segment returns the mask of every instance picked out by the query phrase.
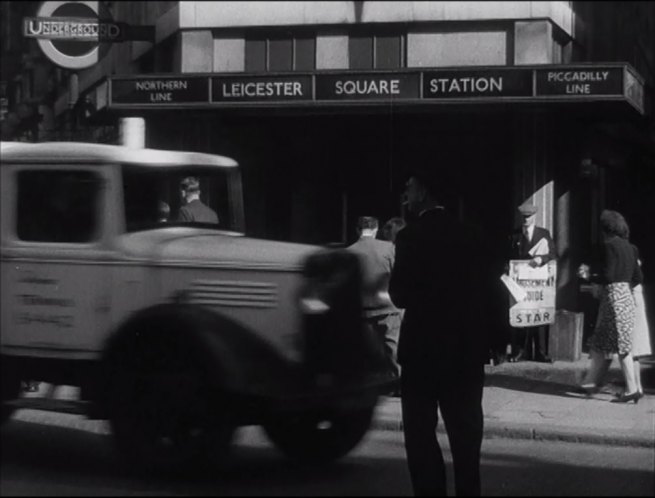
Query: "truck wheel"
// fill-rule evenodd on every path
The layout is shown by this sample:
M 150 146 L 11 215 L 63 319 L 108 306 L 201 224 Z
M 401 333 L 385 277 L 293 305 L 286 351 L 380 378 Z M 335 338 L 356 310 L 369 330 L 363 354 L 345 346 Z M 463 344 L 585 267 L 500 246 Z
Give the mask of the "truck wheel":
M 283 419 L 278 419 L 264 423 L 264 430 L 275 445 L 289 457 L 306 462 L 325 462 L 338 459 L 352 450 L 362 439 L 370 427 L 375 406 L 371 406 L 353 411 L 337 413 L 324 412 L 318 413 L 303 413 Z
M 117 445 L 133 465 L 148 471 L 163 472 L 187 472 L 206 470 L 213 464 L 221 463 L 226 459 L 234 430 L 233 426 L 221 415 L 217 400 L 212 400 L 196 376 L 186 374 L 142 374 L 116 383 L 116 397 L 111 401 L 110 422 Z
M 105 400 L 111 426 L 117 445 L 129 461 L 137 467 L 148 471 L 183 472 L 202 470 L 223 462 L 227 457 L 234 429 L 228 410 L 218 389 L 209 383 L 197 353 L 182 335 L 163 333 L 157 337 L 147 333 L 128 337 L 110 350 L 106 358 L 107 387 Z

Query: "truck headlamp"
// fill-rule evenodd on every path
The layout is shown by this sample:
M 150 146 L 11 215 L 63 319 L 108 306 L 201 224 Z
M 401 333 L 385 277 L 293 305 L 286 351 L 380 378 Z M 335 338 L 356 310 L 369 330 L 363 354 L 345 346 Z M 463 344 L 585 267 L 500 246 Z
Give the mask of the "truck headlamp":
M 303 312 L 307 314 L 313 314 L 313 315 L 326 313 L 330 310 L 330 306 L 323 300 L 319 298 L 315 297 L 302 297 L 300 300 L 300 307 Z

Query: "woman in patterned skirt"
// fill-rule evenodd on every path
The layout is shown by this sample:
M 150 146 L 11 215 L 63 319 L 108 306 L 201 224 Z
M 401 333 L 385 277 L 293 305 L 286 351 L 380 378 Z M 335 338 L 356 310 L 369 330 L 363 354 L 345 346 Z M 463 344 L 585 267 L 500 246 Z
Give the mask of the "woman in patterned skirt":
M 633 290 L 635 298 L 636 311 L 635 316 L 635 325 L 633 339 L 632 355 L 634 363 L 636 385 L 641 397 L 644 394 L 641 379 L 640 358 L 646 357 L 652 355 L 652 348 L 650 338 L 650 333 L 645 306 L 645 302 L 643 294 L 642 281 L 634 282 L 635 286 Z M 638 261 L 639 266 L 641 267 L 641 261 L 639 258 L 639 253 L 637 247 L 633 245 Z
M 615 211 L 605 210 L 601 213 L 600 221 L 603 237 L 603 258 L 600 270 L 597 274 L 589 274 L 589 267 L 581 264 L 579 276 L 601 285 L 598 317 L 594 333 L 589 341 L 591 365 L 580 388 L 586 394 L 598 392 L 601 381 L 608 368 L 614 354 L 618 354 L 626 385 L 624 393 L 612 402 L 624 403 L 631 401 L 637 403 L 641 395 L 636 383 L 632 351 L 632 344 L 635 321 L 635 301 L 632 289 L 635 284 L 643 280 L 636 253 L 628 240 L 629 229 L 627 223 L 621 214 Z

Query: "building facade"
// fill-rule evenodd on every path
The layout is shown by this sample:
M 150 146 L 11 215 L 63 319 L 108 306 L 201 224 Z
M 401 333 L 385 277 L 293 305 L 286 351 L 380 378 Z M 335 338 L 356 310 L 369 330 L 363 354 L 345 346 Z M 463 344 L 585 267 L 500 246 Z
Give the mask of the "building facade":
M 490 248 L 503 252 L 509 234 L 518 223 L 516 206 L 529 199 L 540 207 L 537 223 L 552 230 L 559 254 L 558 308 L 579 309 L 580 296 L 574 268 L 591 256 L 599 239 L 598 216 L 605 206 L 623 212 L 631 223 L 634 241 L 654 259 L 643 267 L 650 283 L 655 277 L 655 239 L 649 224 L 655 215 L 655 137 L 652 97 L 655 74 L 655 8 L 653 2 L 387 2 L 371 1 L 301 2 L 101 2 L 115 21 L 154 28 L 153 40 L 114 43 L 95 66 L 77 72 L 80 96 L 71 104 L 70 71 L 52 67 L 45 77 L 51 92 L 41 111 L 40 138 L 76 135 L 95 141 L 120 141 L 120 119 L 134 117 L 144 119 L 146 146 L 228 154 L 238 160 L 243 169 L 247 228 L 252 235 L 304 242 L 348 244 L 355 238 L 355 218 L 369 214 L 384 219 L 403 214 L 401 196 L 407 176 L 414 166 L 432 166 L 452 187 L 445 203 L 461 217 L 482 226 L 488 234 Z

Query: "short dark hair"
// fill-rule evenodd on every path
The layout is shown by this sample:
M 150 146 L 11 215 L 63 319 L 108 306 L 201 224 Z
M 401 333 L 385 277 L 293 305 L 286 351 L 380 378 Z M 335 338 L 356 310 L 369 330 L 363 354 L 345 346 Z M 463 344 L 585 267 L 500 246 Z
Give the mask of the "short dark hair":
M 181 188 L 187 192 L 200 192 L 200 186 L 199 181 L 197 177 L 190 176 L 185 178 L 181 182 Z
M 616 211 L 607 209 L 602 211 L 600 218 L 601 229 L 604 233 L 621 237 L 627 239 L 629 238 L 629 226 L 623 215 Z
M 406 224 L 405 220 L 401 217 L 392 217 L 385 223 L 384 227 L 387 228 L 391 228 L 395 227 L 399 228 L 403 228 L 407 225 Z
M 385 223 L 382 229 L 382 236 L 383 240 L 392 241 L 394 243 L 397 232 L 404 228 L 406 225 L 406 221 L 401 217 L 392 217 Z
M 357 227 L 359 230 L 370 229 L 377 229 L 379 225 L 377 217 L 367 216 L 360 216 L 357 221 Z

